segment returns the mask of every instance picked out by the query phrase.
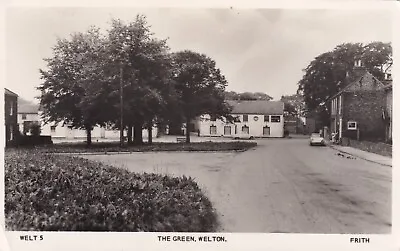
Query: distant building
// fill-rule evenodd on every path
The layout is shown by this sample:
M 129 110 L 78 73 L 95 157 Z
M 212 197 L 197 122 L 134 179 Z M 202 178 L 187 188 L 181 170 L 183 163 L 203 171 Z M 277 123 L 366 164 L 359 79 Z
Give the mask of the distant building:
M 18 106 L 18 95 L 15 93 L 6 88 L 4 90 L 4 98 L 5 130 L 5 145 L 8 146 L 16 144 L 19 133 L 17 120 Z
M 29 134 L 29 129 L 32 124 L 38 124 L 40 123 L 39 110 L 39 105 L 33 103 L 23 99 L 20 97 L 18 97 L 18 117 L 17 121 L 19 126 L 19 131 L 23 134 Z
M 230 122 L 225 119 L 217 119 L 207 114 L 201 116 L 197 119 L 195 124 L 200 136 L 211 136 L 234 137 L 284 137 L 284 103 L 280 101 L 270 101 L 257 100 L 253 101 L 227 101 L 233 108 L 230 115 L 234 118 L 234 121 Z
M 288 115 L 284 115 L 284 129 L 288 131 L 291 134 L 303 134 L 305 131 L 305 118 L 297 117 L 299 116 Z

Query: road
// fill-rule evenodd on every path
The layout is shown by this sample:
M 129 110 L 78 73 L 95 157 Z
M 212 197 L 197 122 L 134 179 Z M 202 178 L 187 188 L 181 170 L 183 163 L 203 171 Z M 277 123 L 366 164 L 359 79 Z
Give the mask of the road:
M 137 172 L 154 172 L 178 176 L 185 175 L 194 177 L 213 203 L 219 215 L 221 232 L 305 233 L 363 233 L 374 234 L 391 232 L 391 167 L 383 166 L 362 160 L 339 156 L 337 151 L 328 147 L 310 147 L 306 139 L 271 139 L 259 140 L 256 148 L 240 153 L 141 153 L 114 155 L 100 155 L 86 156 L 87 158 L 101 161 Z

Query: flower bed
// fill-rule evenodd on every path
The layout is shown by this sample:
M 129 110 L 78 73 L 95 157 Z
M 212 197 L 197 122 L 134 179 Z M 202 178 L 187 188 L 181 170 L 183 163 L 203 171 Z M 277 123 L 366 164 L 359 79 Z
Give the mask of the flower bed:
M 250 142 L 237 141 L 233 142 L 198 142 L 186 144 L 187 143 L 159 143 L 147 144 L 136 146 L 126 146 L 121 148 L 117 142 L 105 143 L 93 143 L 89 148 L 83 143 L 69 143 L 57 144 L 49 146 L 41 147 L 36 147 L 36 149 L 43 152 L 54 153 L 75 153 L 106 152 L 138 152 L 161 151 L 244 151 L 257 145 L 257 142 Z
M 190 177 L 182 177 L 176 178 L 162 175 L 150 174 L 135 174 L 127 171 L 77 157 L 63 156 L 42 153 L 35 150 L 13 150 L 6 150 L 5 159 L 5 207 L 6 229 L 17 231 L 115 231 L 147 231 L 156 232 L 160 231 L 185 232 L 206 232 L 215 231 L 217 223 L 216 214 L 209 200 Z

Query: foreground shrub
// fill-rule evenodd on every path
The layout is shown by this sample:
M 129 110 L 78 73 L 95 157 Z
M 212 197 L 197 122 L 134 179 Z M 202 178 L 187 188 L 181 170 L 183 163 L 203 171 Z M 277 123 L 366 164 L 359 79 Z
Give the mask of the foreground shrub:
M 47 231 L 143 231 L 204 232 L 215 231 L 216 223 L 216 215 L 209 200 L 204 195 L 195 182 L 190 178 L 185 177 L 177 178 L 153 174 L 138 174 L 119 169 L 95 162 L 76 157 L 54 155 L 25 150 L 7 150 L 5 160 L 5 204 L 6 226 L 8 230 L 24 231 L 28 230 Z

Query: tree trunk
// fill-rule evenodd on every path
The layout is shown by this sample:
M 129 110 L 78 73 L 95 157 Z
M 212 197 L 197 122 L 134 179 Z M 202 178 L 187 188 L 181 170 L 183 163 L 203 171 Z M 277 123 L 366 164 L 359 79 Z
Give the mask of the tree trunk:
M 141 123 L 137 122 L 136 124 L 135 122 L 134 129 L 134 137 L 133 144 L 138 145 L 142 145 L 143 143 L 143 138 L 142 133 L 143 123 Z
M 92 130 L 91 126 L 87 125 L 85 126 L 86 132 L 87 140 L 86 140 L 88 148 L 90 145 L 91 147 L 92 142 L 91 131 Z
M 152 144 L 152 135 L 153 137 L 152 133 L 152 129 L 153 129 L 151 125 L 148 127 L 148 144 Z
M 128 130 L 127 134 L 128 140 L 128 145 L 131 145 L 133 141 L 133 127 L 132 125 L 128 125 Z
M 190 127 L 189 129 L 190 120 L 188 117 L 186 120 L 186 143 L 190 143 L 190 129 L 189 131 Z

